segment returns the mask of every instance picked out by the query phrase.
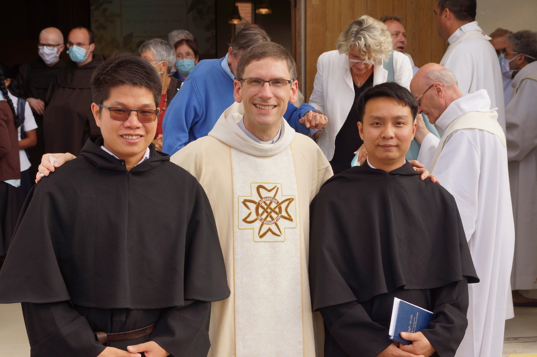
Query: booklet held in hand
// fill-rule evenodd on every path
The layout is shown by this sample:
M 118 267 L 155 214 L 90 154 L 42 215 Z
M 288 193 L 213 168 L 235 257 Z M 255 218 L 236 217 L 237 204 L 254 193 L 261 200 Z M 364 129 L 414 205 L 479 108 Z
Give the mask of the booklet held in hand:
M 433 316 L 432 312 L 397 298 L 394 298 L 394 302 L 390 326 L 389 331 L 390 339 L 401 343 L 407 345 L 411 344 L 411 342 L 402 338 L 400 335 L 401 332 L 415 333 L 428 328 Z

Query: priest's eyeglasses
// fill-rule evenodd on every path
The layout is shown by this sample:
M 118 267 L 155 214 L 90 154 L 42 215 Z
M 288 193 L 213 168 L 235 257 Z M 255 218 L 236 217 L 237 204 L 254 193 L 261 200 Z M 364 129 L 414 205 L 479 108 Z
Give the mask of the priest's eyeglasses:
M 420 103 L 420 99 L 433 87 L 435 83 L 434 83 L 429 87 L 418 97 L 416 99 L 418 103 L 418 105 L 422 105 Z
M 265 80 L 258 78 L 240 78 L 238 79 L 241 83 L 244 82 L 249 86 L 255 88 L 259 88 L 259 89 L 263 87 L 265 83 L 269 83 L 269 85 L 273 88 L 283 88 L 287 85 L 292 83 L 294 81 L 285 79 L 278 78 L 269 80 Z
M 158 115 L 159 111 L 158 109 L 141 109 L 135 110 L 126 108 L 118 107 L 109 107 L 99 104 L 99 107 L 106 109 L 110 111 L 110 118 L 114 120 L 121 121 L 126 121 L 130 118 L 131 112 L 136 112 L 137 114 L 138 121 L 142 123 L 146 123 L 155 121 Z

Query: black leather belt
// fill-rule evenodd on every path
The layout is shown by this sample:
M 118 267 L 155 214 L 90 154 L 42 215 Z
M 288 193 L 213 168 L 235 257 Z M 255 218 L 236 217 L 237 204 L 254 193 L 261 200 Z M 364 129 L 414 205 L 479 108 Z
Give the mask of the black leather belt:
M 96 338 L 101 344 L 105 344 L 108 342 L 116 342 L 134 339 L 146 336 L 150 334 L 154 329 L 155 324 L 139 329 L 125 332 L 117 333 L 95 332 L 94 334 Z

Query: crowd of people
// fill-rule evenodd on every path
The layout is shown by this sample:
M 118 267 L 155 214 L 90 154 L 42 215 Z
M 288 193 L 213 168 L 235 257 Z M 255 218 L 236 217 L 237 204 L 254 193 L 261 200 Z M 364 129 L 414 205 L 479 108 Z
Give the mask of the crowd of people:
M 186 30 L 173 30 L 166 40 L 153 39 L 141 44 L 138 55 L 122 53 L 107 58 L 94 54 L 94 36 L 90 28 L 72 28 L 65 45 L 61 31 L 48 27 L 39 34 L 38 59 L 22 66 L 14 77 L 8 67 L 0 66 L 0 256 L 7 256 L 0 272 L 0 303 L 21 303 L 33 356 L 183 356 L 240 357 L 244 356 L 501 357 L 505 320 L 513 317 L 513 305 L 537 307 L 537 222 L 537 125 L 537 32 L 497 29 L 489 36 L 477 25 L 475 0 L 437 0 L 434 15 L 439 37 L 450 44 L 441 61 L 417 67 L 407 50 L 405 22 L 395 14 L 376 19 L 363 14 L 339 35 L 336 48 L 319 56 L 313 91 L 306 103 L 296 106 L 299 94 L 295 61 L 288 51 L 257 26 L 247 26 L 235 35 L 224 58 L 200 60 L 196 39 Z M 389 334 L 395 297 L 434 313 L 428 328 L 400 333 L 410 344 L 397 343 Z M 67 46 L 70 64 L 59 57 Z

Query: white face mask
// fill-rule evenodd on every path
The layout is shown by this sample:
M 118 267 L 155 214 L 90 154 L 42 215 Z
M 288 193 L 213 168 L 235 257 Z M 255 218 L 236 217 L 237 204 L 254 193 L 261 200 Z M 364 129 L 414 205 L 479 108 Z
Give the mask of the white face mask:
M 510 67 L 510 62 L 517 58 L 519 55 L 518 53 L 518 55 L 514 57 L 511 59 L 506 59 L 505 56 L 502 60 L 501 67 L 502 73 L 506 73 L 507 72 L 512 71 Z
M 156 68 L 156 66 L 157 66 L 163 62 L 164 61 L 161 61 L 156 64 L 152 66 Z M 163 73 L 162 70 L 161 72 L 157 72 L 159 76 Z
M 48 50 L 45 46 L 42 48 L 38 49 L 38 53 L 44 62 L 48 65 L 54 64 L 57 60 L 59 56 L 57 52 L 57 48 L 49 49 Z

